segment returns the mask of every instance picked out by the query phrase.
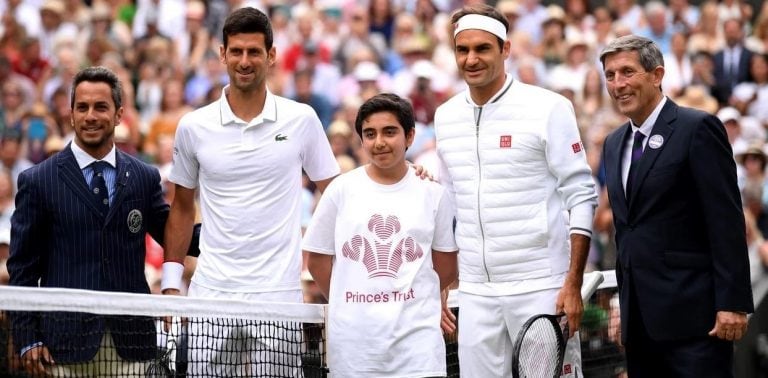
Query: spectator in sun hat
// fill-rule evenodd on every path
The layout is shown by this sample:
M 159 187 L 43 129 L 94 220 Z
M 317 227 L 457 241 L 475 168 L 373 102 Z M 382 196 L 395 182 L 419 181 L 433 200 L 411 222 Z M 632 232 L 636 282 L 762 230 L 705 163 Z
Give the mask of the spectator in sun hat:
M 717 100 L 709 94 L 707 89 L 705 86 L 697 85 L 691 85 L 686 87 L 681 96 L 674 98 L 675 102 L 681 105 L 701 110 L 714 115 L 718 110 Z
M 412 77 L 412 83 L 410 91 L 407 96 L 413 107 L 414 115 L 416 122 L 425 125 L 431 125 L 434 120 L 434 115 L 437 108 L 440 104 L 446 100 L 444 92 L 436 90 L 434 83 L 437 75 L 439 74 L 435 66 L 428 60 L 420 60 L 413 64 L 410 70 Z M 419 135 L 417 132 L 417 139 Z
M 382 71 L 379 65 L 379 58 L 371 48 L 363 47 L 348 58 L 347 65 L 351 68 L 341 78 L 336 86 L 330 90 L 335 91 L 342 104 L 345 97 L 353 95 L 359 95 L 361 92 L 360 80 L 362 77 L 364 82 L 366 77 L 370 77 L 373 75 L 378 75 L 376 81 L 380 90 L 384 90 L 384 88 L 390 88 L 391 83 L 391 79 L 389 75 Z M 373 63 L 373 65 L 369 64 L 359 65 L 364 62 Z M 375 71 L 379 73 L 370 74 Z M 327 87 L 325 91 L 330 91 Z
M 768 157 L 765 150 L 765 143 L 760 142 L 750 144 L 746 149 L 735 151 L 735 159 L 739 166 L 738 175 L 738 184 L 741 191 L 749 185 L 757 185 L 764 186 L 766 182 L 766 163 L 768 163 Z
M 575 34 L 566 41 L 567 48 L 564 61 L 552 68 L 548 77 L 549 81 L 548 84 L 550 89 L 558 90 L 563 89 L 570 89 L 576 97 L 580 97 L 583 90 L 586 74 L 593 65 L 589 55 L 591 50 L 589 44 L 581 33 Z
M 534 41 L 535 45 L 535 55 L 541 57 L 545 64 L 548 70 L 564 61 L 567 52 L 568 46 L 565 36 L 565 15 L 563 9 L 557 5 L 553 4 L 547 8 L 547 16 L 541 24 L 541 37 L 538 42 Z
M 342 86 L 346 89 L 342 93 L 354 93 L 361 96 L 365 93 L 389 91 L 392 81 L 388 74 L 382 71 L 378 64 L 372 61 L 364 60 L 355 65 L 350 75 L 342 79 Z
M 724 107 L 718 111 L 716 115 L 724 125 L 728 135 L 728 139 L 731 144 L 733 151 L 741 151 L 746 149 L 748 143 L 742 138 L 740 120 L 741 122 L 741 115 L 739 111 L 732 107 Z
M 502 0 L 496 3 L 496 8 L 507 20 L 509 24 L 509 29 L 508 34 L 514 33 L 516 28 L 515 25 L 520 16 L 522 11 L 522 7 L 519 0 Z
M 51 60 L 55 60 L 54 51 L 56 42 L 62 40 L 75 40 L 79 31 L 75 24 L 64 19 L 64 14 L 66 9 L 63 0 L 45 0 L 40 8 L 41 30 L 38 36 L 40 41 L 42 57 Z
M 335 156 L 346 155 L 352 155 L 351 144 L 351 139 L 353 135 L 352 129 L 346 120 L 335 120 L 329 126 L 326 131 L 332 151 Z

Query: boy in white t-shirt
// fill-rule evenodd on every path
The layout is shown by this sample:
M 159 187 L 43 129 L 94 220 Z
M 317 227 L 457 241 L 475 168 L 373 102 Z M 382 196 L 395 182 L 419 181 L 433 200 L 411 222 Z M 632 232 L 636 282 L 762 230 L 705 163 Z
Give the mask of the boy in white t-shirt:
M 453 204 L 444 189 L 437 183 L 422 180 L 412 173 L 405 159 L 405 152 L 414 140 L 414 120 L 412 107 L 407 101 L 393 94 L 379 94 L 370 99 L 360 107 L 355 126 L 370 163 L 338 177 L 329 185 L 319 203 L 304 237 L 303 249 L 309 253 L 309 269 L 322 292 L 329 300 L 328 333 L 328 358 L 330 373 L 335 377 L 421 377 L 446 375 L 444 339 L 441 330 L 441 291 L 457 278 L 456 246 L 453 233 Z

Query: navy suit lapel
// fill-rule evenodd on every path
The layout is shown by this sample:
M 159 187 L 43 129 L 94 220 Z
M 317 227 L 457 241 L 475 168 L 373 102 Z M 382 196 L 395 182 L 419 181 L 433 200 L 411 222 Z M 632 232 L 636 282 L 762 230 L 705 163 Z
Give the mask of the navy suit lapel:
M 59 176 L 62 182 L 76 195 L 96 214 L 102 216 L 106 216 L 106 214 L 101 214 L 99 200 L 90 191 L 83 174 L 71 150 L 71 145 L 69 145 L 57 155 L 56 154 Z
M 637 193 L 642 186 L 644 181 L 659 155 L 669 144 L 670 137 L 674 130 L 672 124 L 677 116 L 677 105 L 668 99 L 661 111 L 657 120 L 653 127 L 642 156 L 637 163 L 633 186 L 630 190 L 630 197 L 634 200 L 630 204 L 630 209 L 635 202 L 634 199 L 637 198 Z M 660 142 L 660 145 L 653 147 Z
M 123 152 L 118 149 L 116 152 L 116 158 L 117 172 L 115 180 L 115 187 L 116 193 L 112 204 L 111 204 L 109 213 L 106 220 L 107 224 L 110 221 L 114 214 L 126 197 L 126 193 L 128 192 L 127 187 L 133 175 L 135 175 L 135 170 L 131 161 L 125 157 Z
M 612 159 L 607 159 L 608 164 L 606 168 L 610 182 L 607 183 L 608 190 L 610 191 L 609 195 L 611 199 L 611 205 L 617 218 L 626 218 L 627 210 L 627 204 L 622 181 L 622 167 L 624 148 L 627 139 L 632 132 L 628 121 L 614 134 L 614 139 L 608 147 L 611 153 L 615 157 Z

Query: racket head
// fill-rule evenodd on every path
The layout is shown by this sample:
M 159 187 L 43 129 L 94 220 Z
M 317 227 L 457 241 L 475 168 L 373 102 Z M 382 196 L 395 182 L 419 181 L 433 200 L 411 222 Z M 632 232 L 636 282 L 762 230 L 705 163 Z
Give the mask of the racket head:
M 539 314 L 528 319 L 521 328 L 517 335 L 513 349 L 512 372 L 514 378 L 532 378 L 537 377 L 556 378 L 561 376 L 562 368 L 566 346 L 568 330 L 567 322 L 562 322 L 564 315 Z

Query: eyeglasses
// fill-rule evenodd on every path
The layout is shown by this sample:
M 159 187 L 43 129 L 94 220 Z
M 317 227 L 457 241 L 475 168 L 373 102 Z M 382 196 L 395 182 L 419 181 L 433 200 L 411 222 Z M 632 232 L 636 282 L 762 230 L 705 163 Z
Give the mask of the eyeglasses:
M 633 69 L 629 68 L 625 68 L 617 72 L 609 71 L 605 73 L 605 78 L 607 82 L 613 82 L 617 80 L 617 77 L 623 77 L 626 81 L 630 79 L 636 75 L 639 75 L 647 73 L 647 71 L 637 71 Z

